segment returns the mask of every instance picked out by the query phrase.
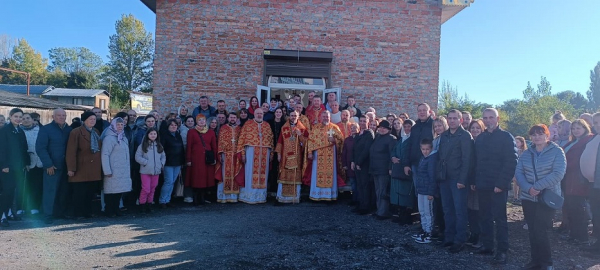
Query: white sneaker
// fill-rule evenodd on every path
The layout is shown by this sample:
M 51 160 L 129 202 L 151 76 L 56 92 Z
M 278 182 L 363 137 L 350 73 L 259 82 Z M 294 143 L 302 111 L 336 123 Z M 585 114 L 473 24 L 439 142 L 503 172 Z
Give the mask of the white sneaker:
M 18 210 L 16 214 L 19 215 L 23 215 L 24 213 L 24 211 L 22 210 Z
M 527 223 L 523 225 L 523 229 L 528 230 L 528 224 Z
M 184 200 L 185 203 L 193 203 L 193 198 L 191 197 L 185 197 Z
M 39 214 L 39 210 L 35 209 L 33 209 L 30 211 L 32 215 L 34 215 Z
M 423 233 L 420 238 L 415 239 L 415 242 L 423 244 L 426 244 L 431 243 L 431 238 L 429 233 Z
M 422 237 L 423 233 L 424 235 L 425 233 L 422 229 L 421 231 L 417 233 L 412 235 L 411 237 L 414 239 L 418 239 Z

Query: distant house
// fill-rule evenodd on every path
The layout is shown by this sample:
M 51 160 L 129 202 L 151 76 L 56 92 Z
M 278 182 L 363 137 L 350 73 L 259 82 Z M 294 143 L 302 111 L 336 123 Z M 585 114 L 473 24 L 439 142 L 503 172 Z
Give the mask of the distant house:
M 26 112 L 38 112 L 41 116 L 41 123 L 46 124 L 52 121 L 52 110 L 58 108 L 63 108 L 67 114 L 67 119 L 68 123 L 71 123 L 71 118 L 78 117 L 85 111 L 89 109 L 83 106 L 62 103 L 55 101 L 39 97 L 33 94 L 29 96 L 22 94 L 0 90 L 0 115 L 8 116 L 9 111 L 13 108 L 20 108 Z
M 78 89 L 56 88 L 50 85 L 30 85 L 30 96 L 41 97 L 62 103 L 86 106 L 90 107 L 98 107 L 105 111 L 109 109 L 110 94 L 105 90 L 99 89 Z M 27 94 L 27 85 L 18 85 L 0 84 L 0 91 L 5 91 L 20 94 Z
M 103 110 L 108 110 L 110 98 L 109 94 L 106 90 L 96 89 L 76 89 L 58 88 L 54 88 L 46 92 L 42 93 L 42 97 L 47 99 L 54 100 L 59 102 L 77 105 L 90 106 L 97 107 Z
M 18 85 L 0 84 L 0 90 L 14 93 L 23 94 L 27 94 L 27 85 Z M 40 97 L 43 93 L 48 91 L 52 89 L 54 89 L 54 87 L 50 85 L 30 85 L 30 95 Z

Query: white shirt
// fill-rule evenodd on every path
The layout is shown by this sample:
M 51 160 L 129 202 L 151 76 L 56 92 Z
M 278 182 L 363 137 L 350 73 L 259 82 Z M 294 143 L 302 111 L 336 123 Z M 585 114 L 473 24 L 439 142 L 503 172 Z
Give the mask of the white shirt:
M 341 123 L 341 111 L 338 111 L 338 113 L 331 113 L 331 122 L 335 124 L 339 123 L 340 121 Z

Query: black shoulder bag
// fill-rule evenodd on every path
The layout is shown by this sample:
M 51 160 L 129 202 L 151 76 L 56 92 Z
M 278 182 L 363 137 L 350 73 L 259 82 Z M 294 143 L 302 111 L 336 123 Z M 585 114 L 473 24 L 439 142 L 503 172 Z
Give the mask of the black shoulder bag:
M 205 150 L 205 164 L 210 165 L 215 165 L 216 163 L 215 154 L 213 150 L 207 150 L 206 147 L 205 143 L 200 133 L 198 133 L 198 137 L 199 136 L 203 146 Z
M 557 210 L 562 209 L 564 201 L 564 199 L 561 195 L 557 194 L 551 190 L 547 189 L 543 189 L 538 196 L 539 200 L 544 204 L 549 207 L 555 210 Z M 537 180 L 538 180 L 537 173 L 535 165 L 534 157 L 534 153 L 530 152 L 532 160 L 532 162 L 534 173 L 534 185 Z

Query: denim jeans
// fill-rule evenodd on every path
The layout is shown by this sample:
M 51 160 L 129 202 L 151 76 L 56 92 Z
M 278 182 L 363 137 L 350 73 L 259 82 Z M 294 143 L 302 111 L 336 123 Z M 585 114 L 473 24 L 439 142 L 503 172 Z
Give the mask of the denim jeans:
M 441 182 L 440 183 L 440 191 L 444 215 L 445 227 L 445 242 L 451 242 L 459 244 L 464 244 L 467 239 L 467 227 L 468 223 L 467 204 L 467 199 L 468 191 L 467 187 L 460 189 L 458 189 L 456 180 L 446 180 Z
M 181 166 L 165 166 L 164 169 L 164 182 L 160 192 L 159 203 L 161 204 L 165 204 L 170 202 L 172 192 L 173 192 L 174 183 L 181 170 Z

